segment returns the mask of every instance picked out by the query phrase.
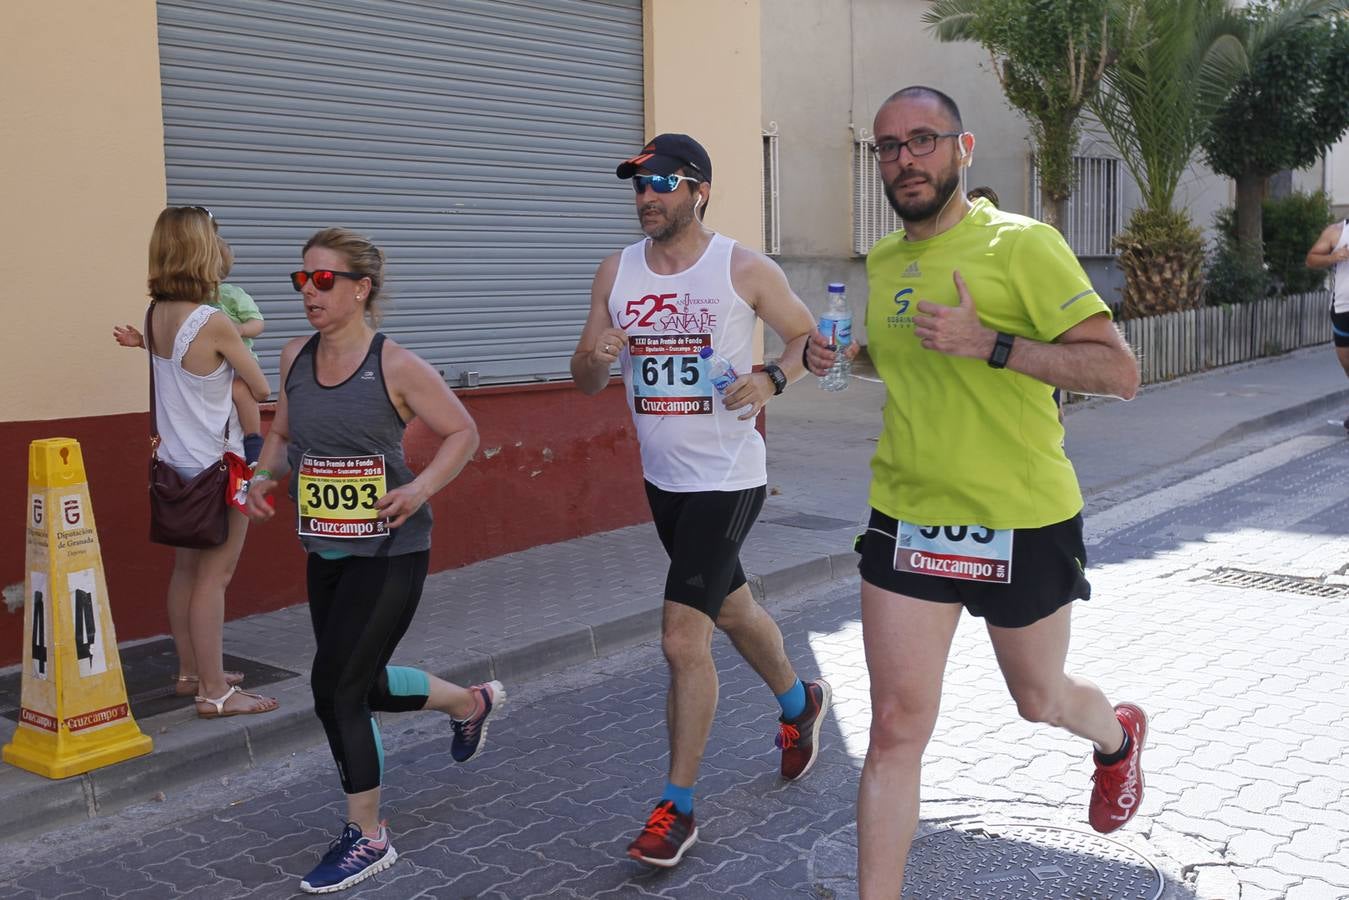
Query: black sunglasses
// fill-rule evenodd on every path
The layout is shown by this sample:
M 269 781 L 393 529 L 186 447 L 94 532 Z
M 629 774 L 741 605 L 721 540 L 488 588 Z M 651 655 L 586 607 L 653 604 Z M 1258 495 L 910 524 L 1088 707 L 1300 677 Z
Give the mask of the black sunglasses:
M 323 292 L 331 290 L 334 286 L 336 277 L 340 276 L 357 281 L 367 276 L 354 272 L 322 269 L 318 270 L 308 271 L 301 270 L 290 273 L 291 282 L 295 291 L 302 291 L 305 285 L 311 281 L 317 290 Z

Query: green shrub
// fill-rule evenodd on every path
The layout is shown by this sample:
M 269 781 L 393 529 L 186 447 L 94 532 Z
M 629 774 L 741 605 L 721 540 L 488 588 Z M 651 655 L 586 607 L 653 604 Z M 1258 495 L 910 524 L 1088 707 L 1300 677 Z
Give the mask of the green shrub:
M 1309 193 L 1296 193 L 1274 200 L 1265 200 L 1263 206 L 1263 234 L 1265 257 L 1271 277 L 1281 284 L 1283 293 L 1288 294 L 1304 293 L 1320 289 L 1324 284 L 1326 271 L 1307 268 L 1305 256 L 1331 219 L 1329 197 L 1323 192 Z
M 1205 294 L 1204 300 L 1207 305 L 1220 305 L 1241 303 L 1264 298 L 1271 290 L 1271 280 L 1267 271 L 1252 255 L 1241 253 L 1233 233 L 1224 231 L 1220 221 L 1217 241 L 1206 259 Z M 1224 217 L 1230 220 L 1234 219 L 1234 212 L 1229 208 L 1217 214 L 1220 220 Z
M 1239 253 L 1236 243 L 1235 213 L 1231 207 L 1220 210 L 1215 217 L 1216 243 L 1208 258 L 1206 302 L 1210 304 L 1232 303 L 1261 298 L 1271 293 L 1296 294 L 1319 290 L 1324 284 L 1326 271 L 1309 269 L 1304 262 L 1306 254 L 1330 220 L 1329 197 L 1323 192 L 1307 193 L 1295 192 L 1284 197 L 1264 200 L 1262 218 L 1265 265 L 1262 269 L 1248 255 Z

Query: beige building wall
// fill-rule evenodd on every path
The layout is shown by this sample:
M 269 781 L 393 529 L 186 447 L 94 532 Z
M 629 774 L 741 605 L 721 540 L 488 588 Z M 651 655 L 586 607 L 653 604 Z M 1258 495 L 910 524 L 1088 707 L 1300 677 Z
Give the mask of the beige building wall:
M 1346 137 L 1330 149 L 1325 159 L 1325 189 L 1329 196 L 1334 213 L 1341 217 L 1349 216 L 1349 137 Z
M 117 348 L 110 335 L 113 323 L 138 322 L 146 305 L 147 246 L 150 229 L 166 198 L 155 0 L 21 0 L 5 5 L 6 32 L 11 36 L 0 59 L 0 146 L 4 149 L 0 193 L 5 199 L 0 224 L 0 280 L 5 286 L 4 310 L 8 334 L 0 390 L 0 422 L 98 416 L 148 409 L 144 355 Z
M 911 84 L 925 84 L 949 93 L 960 107 L 965 126 L 977 139 L 966 186 L 988 185 L 998 193 L 1003 209 L 1024 214 L 1031 209 L 1028 126 L 1022 116 L 1008 106 L 985 51 L 975 43 L 939 43 L 921 20 L 930 4 L 924 0 L 763 0 L 763 125 L 776 124 L 778 130 L 782 235 L 781 262 L 795 288 L 815 308 L 822 307 L 824 282 L 846 280 L 857 332 L 865 296 L 864 261 L 852 255 L 852 205 L 851 144 L 855 137 L 869 137 L 876 109 L 893 91 Z M 1197 163 L 1186 173 L 1177 195 L 1177 205 L 1188 209 L 1197 227 L 1211 232 L 1215 210 L 1232 203 L 1232 184 Z M 1112 258 L 1084 259 L 1087 270 L 1107 300 L 1116 301 L 1122 276 Z M 1116 155 L 1107 137 L 1085 130 L 1081 149 L 1090 154 Z M 1122 191 L 1125 222 L 1141 197 L 1126 169 Z
M 709 226 L 757 250 L 762 244 L 760 209 L 762 174 L 760 123 L 761 95 L 760 72 L 760 0 L 643 0 L 646 52 L 645 95 L 647 138 L 661 132 L 682 132 L 692 135 L 706 147 L 713 163 L 713 184 L 706 221 Z

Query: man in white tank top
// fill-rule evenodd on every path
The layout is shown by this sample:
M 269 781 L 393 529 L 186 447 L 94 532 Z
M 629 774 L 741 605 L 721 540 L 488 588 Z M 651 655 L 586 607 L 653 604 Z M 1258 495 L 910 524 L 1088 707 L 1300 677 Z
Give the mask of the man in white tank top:
M 711 191 L 711 161 L 704 147 L 686 134 L 661 134 L 616 169 L 619 179 L 632 179 L 639 222 L 646 238 L 603 260 L 594 278 L 589 316 L 570 365 L 574 381 L 585 394 L 598 394 L 610 385 L 612 368 L 617 362 L 639 440 L 647 496 L 659 536 L 671 558 L 664 593 L 661 643 L 671 672 L 667 713 L 671 760 L 664 793 L 628 852 L 632 858 L 661 867 L 675 866 L 698 836 L 692 809 L 693 786 L 715 712 L 718 683 L 711 652 L 712 627 L 721 628 L 778 699 L 782 777 L 793 780 L 805 775 L 817 758 L 819 733 L 831 700 L 830 687 L 821 680 L 802 684 L 786 655 L 778 625 L 753 599 L 737 555 L 766 493 L 765 450 L 754 420 L 770 399 L 806 373 L 802 357 L 814 320 L 775 262 L 702 225 Z M 752 372 L 754 327 L 761 318 L 786 344 L 781 359 Z M 721 394 L 712 383 L 720 359 L 729 363 L 737 375 Z
M 1313 269 L 1331 269 L 1331 290 L 1332 296 L 1330 312 L 1335 349 L 1342 368 L 1349 376 L 1349 219 L 1332 224 L 1326 228 L 1306 256 L 1306 264 Z M 1349 431 L 1349 417 L 1344 420 L 1344 427 Z

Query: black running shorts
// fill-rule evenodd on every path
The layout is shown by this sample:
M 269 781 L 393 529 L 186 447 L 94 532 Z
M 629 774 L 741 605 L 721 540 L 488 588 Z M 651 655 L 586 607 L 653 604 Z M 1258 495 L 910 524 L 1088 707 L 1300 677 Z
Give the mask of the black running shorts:
M 1334 346 L 1339 347 L 1349 347 L 1349 312 L 1343 313 L 1336 312 L 1332 306 L 1330 312 Z
M 748 582 L 738 559 L 739 551 L 764 502 L 767 489 L 763 486 L 737 491 L 670 492 L 645 482 L 646 493 L 659 537 L 671 561 L 665 585 L 665 599 L 698 609 L 715 621 L 727 596 Z
M 1090 599 L 1091 589 L 1084 573 L 1086 562 L 1081 513 L 1063 522 L 1036 529 L 1015 529 L 1012 542 L 1011 583 L 991 583 L 902 571 L 895 569 L 895 538 L 898 522 L 873 508 L 867 530 L 859 542 L 861 577 L 868 583 L 891 592 L 933 602 L 963 604 L 969 612 L 995 626 L 1013 628 L 1027 626 L 1051 614 L 1071 601 Z

